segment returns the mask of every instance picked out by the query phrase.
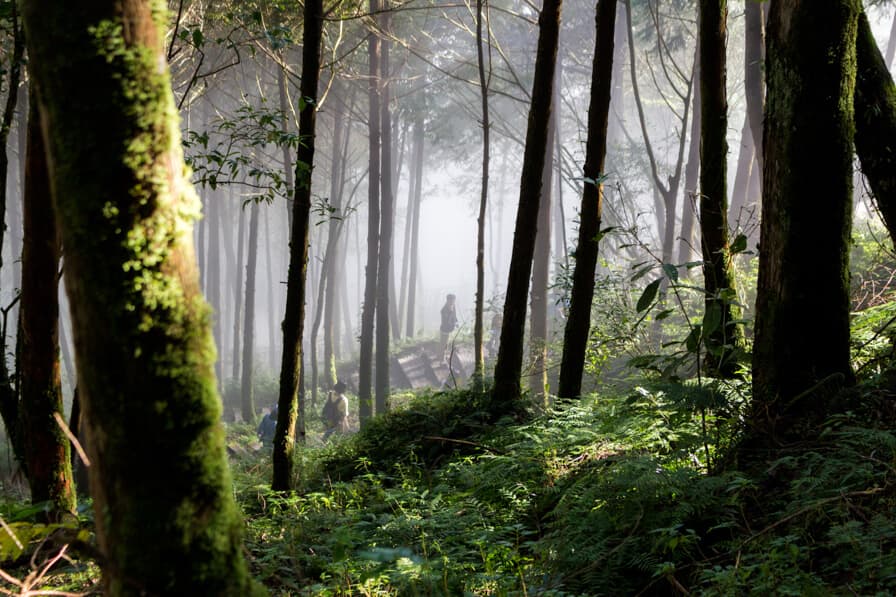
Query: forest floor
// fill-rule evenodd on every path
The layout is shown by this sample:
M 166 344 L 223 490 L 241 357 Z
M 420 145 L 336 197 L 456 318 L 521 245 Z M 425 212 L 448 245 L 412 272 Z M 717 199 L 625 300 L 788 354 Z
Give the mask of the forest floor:
M 524 405 L 506 416 L 491 411 L 486 395 L 463 390 L 396 395 L 393 413 L 376 419 L 362 431 L 323 445 L 319 420 L 309 416 L 309 446 L 299 451 L 298 492 L 287 497 L 270 492 L 270 456 L 255 447 L 254 428 L 243 424 L 228 425 L 228 444 L 242 447 L 231 455 L 236 495 L 246 517 L 246 543 L 252 572 L 275 595 L 577 595 L 896 594 L 896 445 L 892 385 L 883 377 L 854 389 L 857 409 L 831 417 L 806 441 L 786 447 L 747 473 L 726 463 L 737 437 L 749 386 L 744 382 L 646 382 L 621 392 L 536 410 Z M 36 522 L 41 507 L 23 506 L 26 498 L 8 490 L 1 512 L 7 531 L 0 534 L 6 590 L 26 595 L 11 579 L 37 589 L 85 593 L 96 589 L 99 571 L 88 551 L 77 547 L 91 542 L 91 510 L 85 502 L 80 520 L 53 528 Z M 66 550 L 52 567 L 45 563 Z

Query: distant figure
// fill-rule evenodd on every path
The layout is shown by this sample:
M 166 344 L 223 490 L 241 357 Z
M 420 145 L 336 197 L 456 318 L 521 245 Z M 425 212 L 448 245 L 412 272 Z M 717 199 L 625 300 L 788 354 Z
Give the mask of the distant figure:
M 441 310 L 440 341 L 440 346 L 443 360 L 447 360 L 448 356 L 447 354 L 448 344 L 451 332 L 453 332 L 457 325 L 456 307 L 455 306 L 456 296 L 453 294 L 448 294 L 444 305 Z
M 348 432 L 348 400 L 345 395 L 346 385 L 343 381 L 337 381 L 329 393 L 322 412 L 325 426 L 325 431 L 322 439 L 325 443 L 333 433 L 343 434 Z
M 276 428 L 278 413 L 278 407 L 276 404 L 262 419 L 257 430 L 257 435 L 266 449 L 272 449 L 273 445 Z
M 491 321 L 490 330 L 490 335 L 487 347 L 488 355 L 495 355 L 499 349 L 501 329 L 503 324 L 503 314 L 499 311 L 494 314 Z

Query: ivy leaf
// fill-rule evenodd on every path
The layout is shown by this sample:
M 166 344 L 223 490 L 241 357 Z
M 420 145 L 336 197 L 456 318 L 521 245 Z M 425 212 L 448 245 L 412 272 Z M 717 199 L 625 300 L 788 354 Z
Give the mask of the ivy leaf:
M 640 313 L 644 311 L 650 307 L 656 297 L 662 279 L 661 278 L 652 282 L 646 287 L 638 301 L 636 307 L 636 311 Z

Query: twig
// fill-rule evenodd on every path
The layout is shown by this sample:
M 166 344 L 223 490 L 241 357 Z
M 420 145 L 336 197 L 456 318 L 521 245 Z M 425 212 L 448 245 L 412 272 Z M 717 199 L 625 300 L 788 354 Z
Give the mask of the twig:
M 479 448 L 491 453 L 499 455 L 507 455 L 507 452 L 500 450 L 478 443 L 466 440 L 456 439 L 439 436 L 423 436 L 423 439 L 426 439 L 467 445 Z
M 85 466 L 89 467 L 91 463 L 78 439 L 69 428 L 58 412 L 54 412 L 54 417 L 60 428 L 72 443 Z

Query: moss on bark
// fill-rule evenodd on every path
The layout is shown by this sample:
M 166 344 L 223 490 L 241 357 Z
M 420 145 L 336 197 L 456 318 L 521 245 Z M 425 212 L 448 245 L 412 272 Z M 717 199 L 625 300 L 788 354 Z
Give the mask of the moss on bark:
M 33 75 L 41 90 L 41 109 L 50 163 L 51 183 L 66 253 L 66 276 L 79 369 L 79 388 L 93 463 L 91 479 L 99 544 L 105 559 L 103 574 L 105 594 L 249 595 L 256 592 L 242 555 L 240 518 L 232 495 L 213 369 L 214 353 L 208 311 L 200 291 L 191 236 L 199 205 L 183 163 L 177 117 L 162 46 L 165 9 L 162 1 L 72 3 L 61 0 L 33 0 L 23 5 Z
M 823 411 L 823 405 L 812 401 L 813 391 L 824 379 L 848 384 L 853 378 L 849 360 L 848 243 L 851 225 L 853 102 L 856 62 L 855 46 L 859 0 L 826 0 L 809 2 L 784 1 L 772 4 L 768 30 L 767 89 L 763 204 L 754 359 L 753 426 L 760 434 L 783 435 L 801 420 Z

